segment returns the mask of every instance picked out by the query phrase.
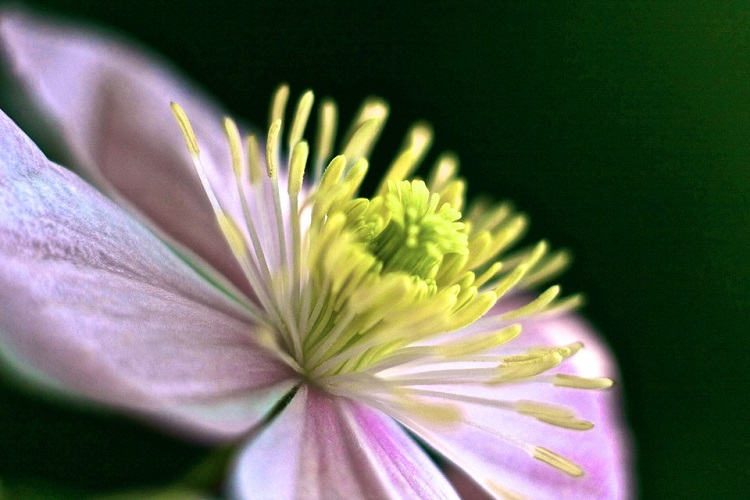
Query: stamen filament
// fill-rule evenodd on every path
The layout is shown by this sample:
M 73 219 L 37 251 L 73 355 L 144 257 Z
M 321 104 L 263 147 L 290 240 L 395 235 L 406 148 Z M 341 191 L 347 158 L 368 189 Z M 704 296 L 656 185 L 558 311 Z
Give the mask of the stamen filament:
M 549 288 L 535 299 L 523 306 L 501 316 L 500 319 L 504 321 L 512 320 L 516 320 L 523 317 L 533 315 L 538 313 L 545 309 L 560 293 L 560 287 L 556 285 Z
M 249 279 L 256 276 L 246 256 L 242 250 L 246 248 L 241 238 L 236 232 L 236 227 L 231 219 L 224 211 L 206 176 L 200 157 L 200 153 L 197 140 L 189 120 L 181 107 L 173 102 L 171 106 L 173 112 L 183 133 L 195 169 L 204 190 L 209 200 L 220 228 L 230 244 L 230 248 Z M 255 319 L 260 320 L 264 317 L 263 312 L 258 309 L 256 305 L 248 301 L 249 312 Z
M 288 191 L 290 202 L 290 219 L 292 230 L 292 299 L 295 312 L 299 314 L 299 306 L 301 290 L 301 267 L 302 251 L 299 203 L 299 194 L 301 187 L 304 174 L 304 170 L 309 151 L 306 142 L 302 141 L 295 145 L 291 155 L 288 187 Z
M 304 345 L 307 350 L 309 344 L 316 339 L 316 334 L 328 320 L 333 310 L 329 307 L 326 308 L 326 315 L 321 322 L 320 315 L 324 308 L 329 302 L 331 297 L 326 293 L 322 293 L 315 296 L 315 304 L 312 313 L 308 315 L 303 315 L 304 327 L 300 327 L 300 331 L 302 332 Z M 330 289 L 331 283 L 331 277 L 327 276 L 322 289 L 326 290 Z M 312 301 L 313 287 L 306 287 L 306 296 L 310 297 L 309 301 Z M 318 328 L 313 329 L 317 324 Z
M 336 322 L 334 327 L 328 332 L 326 334 L 324 341 L 317 347 L 313 349 L 310 353 L 309 361 L 308 365 L 314 367 L 320 362 L 324 355 L 339 339 L 344 330 L 355 317 L 354 311 L 349 310 L 343 317 L 339 317 Z
M 246 274 L 263 305 L 266 310 L 274 314 L 278 323 L 284 325 L 281 331 L 286 332 L 290 331 L 288 326 L 289 318 L 284 318 L 284 313 L 270 296 L 270 290 L 264 285 L 272 283 L 272 278 L 268 264 L 265 258 L 265 254 L 256 230 L 242 183 L 244 175 L 244 167 L 242 160 L 241 142 L 239 131 L 234 121 L 228 118 L 224 122 L 224 128 L 230 144 L 235 182 L 242 207 L 245 225 L 251 240 L 251 246 L 244 245 L 245 253 L 249 254 L 254 257 L 252 269 L 248 266 Z M 287 334 L 286 342 L 290 347 L 300 343 Z M 263 280 L 258 276 L 258 272 L 263 275 Z M 296 351 L 302 348 L 295 348 Z
M 282 120 L 278 119 L 274 121 L 269 130 L 267 142 L 266 153 L 268 175 L 271 180 L 274 214 L 276 225 L 276 231 L 278 238 L 279 248 L 280 268 L 285 270 L 288 266 L 288 259 L 286 241 L 286 232 L 283 219 L 283 212 L 281 206 L 277 164 L 278 150 L 280 139 L 280 132 L 282 125 Z M 279 277 L 280 291 L 279 297 L 283 302 L 287 297 L 287 281 L 285 273 L 281 273 Z

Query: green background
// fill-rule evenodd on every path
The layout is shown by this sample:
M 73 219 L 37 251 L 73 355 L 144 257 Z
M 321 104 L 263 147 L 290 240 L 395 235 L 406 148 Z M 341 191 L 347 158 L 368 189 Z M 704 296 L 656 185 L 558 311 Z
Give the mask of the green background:
M 620 358 L 626 412 L 637 446 L 637 481 L 643 498 L 734 498 L 750 493 L 748 402 L 748 320 L 750 233 L 750 5 L 746 2 L 549 1 L 439 2 L 383 4 L 246 2 L 217 5 L 212 2 L 152 2 L 32 1 L 28 5 L 114 28 L 160 51 L 223 101 L 238 117 L 265 123 L 269 95 L 281 79 L 290 83 L 294 92 L 308 87 L 337 99 L 344 114 L 353 112 L 362 97 L 376 93 L 392 103 L 392 118 L 374 160 L 386 162 L 410 122 L 424 117 L 435 125 L 437 148 L 458 151 L 472 194 L 483 192 L 512 199 L 532 217 L 531 238 L 544 237 L 575 252 L 574 266 L 561 280 L 567 292 L 585 291 L 588 301 L 584 310 Z M 0 393 L 0 478 L 88 489 L 122 488 L 176 477 L 206 452 L 124 419 L 39 401 L 7 386 Z

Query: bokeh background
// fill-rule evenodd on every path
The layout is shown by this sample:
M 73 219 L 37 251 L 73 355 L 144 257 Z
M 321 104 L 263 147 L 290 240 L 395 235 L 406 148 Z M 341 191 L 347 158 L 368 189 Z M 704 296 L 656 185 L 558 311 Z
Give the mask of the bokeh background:
M 585 291 L 588 301 L 584 312 L 611 345 L 621 364 L 625 411 L 635 439 L 637 480 L 642 498 L 738 498 L 750 493 L 750 467 L 748 298 L 750 289 L 750 10 L 749 2 L 633 1 L 521 1 L 385 3 L 244 1 L 219 3 L 211 1 L 155 2 L 43 0 L 14 3 L 115 29 L 164 54 L 227 105 L 238 117 L 264 124 L 271 90 L 283 79 L 297 92 L 309 87 L 336 98 L 344 115 L 353 113 L 362 97 L 377 93 L 392 104 L 392 117 L 374 159 L 387 162 L 411 121 L 427 118 L 436 128 L 436 148 L 458 151 L 472 195 L 486 193 L 511 199 L 532 217 L 531 239 L 543 237 L 575 253 L 574 267 L 560 280 L 567 292 Z M 0 480 L 74 492 L 122 489 L 177 478 L 207 452 L 120 417 L 40 400 L 6 384 L 0 389 Z

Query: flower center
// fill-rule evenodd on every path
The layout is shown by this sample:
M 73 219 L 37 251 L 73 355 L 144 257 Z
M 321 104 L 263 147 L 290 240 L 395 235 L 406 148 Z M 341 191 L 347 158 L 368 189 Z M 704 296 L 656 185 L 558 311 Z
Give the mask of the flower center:
M 360 176 L 345 176 L 334 181 L 326 176 L 339 174 L 335 167 L 327 171 L 316 196 L 311 225 L 310 284 L 318 303 L 324 302 L 322 314 L 312 316 L 315 321 L 302 346 L 301 364 L 315 377 L 324 377 L 371 368 L 411 344 L 443 332 L 454 330 L 479 318 L 497 299 L 495 292 L 478 293 L 473 273 L 467 273 L 465 265 L 470 255 L 468 234 L 460 212 L 441 198 L 441 193 L 431 193 L 425 182 L 390 179 L 372 199 L 343 197 L 342 193 L 353 192 L 349 183 Z
M 398 183 L 390 183 L 382 208 L 363 222 L 367 228 L 376 228 L 385 220 L 389 221 L 379 234 L 372 234 L 367 243 L 369 249 L 383 264 L 383 272 L 401 271 L 424 280 L 433 281 L 445 254 L 468 254 L 468 242 L 463 223 L 458 221 L 462 215 L 447 203 L 440 204 L 440 195 L 430 193 L 423 181 L 402 181 Z
M 340 155 L 328 161 L 335 134 L 335 106 L 325 101 L 321 110 L 312 182 L 305 186 L 303 179 L 310 151 L 303 135 L 312 104 L 312 92 L 305 93 L 299 101 L 289 135 L 287 168 L 279 168 L 283 118 L 289 88 L 281 87 L 274 100 L 264 159 L 256 137 L 248 136 L 246 161 L 236 125 L 227 118 L 224 125 L 230 143 L 237 198 L 214 191 L 201 162 L 198 144 L 188 120 L 177 104 L 173 108 L 220 227 L 258 297 L 244 304 L 267 336 L 263 340 L 302 375 L 323 385 L 346 374 L 361 374 L 371 377 L 389 367 L 412 363 L 419 359 L 461 359 L 488 351 L 518 334 L 520 327 L 508 321 L 548 309 L 560 290 L 554 286 L 531 303 L 503 315 L 502 321 L 490 322 L 471 334 L 433 346 L 433 340 L 476 322 L 510 289 L 551 275 L 565 265 L 565 255 L 557 254 L 545 259 L 545 243 L 519 253 L 506 265 L 495 261 L 496 257 L 523 233 L 526 218 L 514 213 L 508 205 L 476 205 L 462 218 L 464 182 L 456 177 L 457 161 L 450 153 L 439 158 L 428 181 L 408 180 L 429 147 L 432 132 L 426 124 L 415 124 L 373 198 L 355 197 L 368 169 L 368 156 L 387 116 L 387 106 L 375 99 L 367 101 L 356 118 Z M 524 362 L 523 374 L 541 370 L 565 358 L 553 350 L 546 356 L 532 356 Z M 253 214 L 265 214 L 273 207 L 271 220 L 259 219 Z M 496 371 L 486 377 L 488 384 L 501 377 Z M 575 303 L 575 298 L 556 304 L 561 307 Z
M 415 124 L 372 198 L 355 197 L 369 167 L 367 158 L 387 116 L 387 107 L 380 100 L 369 99 L 358 114 L 339 155 L 329 161 L 335 135 L 336 114 L 333 102 L 323 102 L 314 157 L 303 137 L 313 98 L 308 91 L 299 100 L 288 138 L 288 161 L 279 169 L 283 118 L 289 88 L 282 86 L 275 96 L 264 156 L 256 136 L 248 135 L 244 156 L 240 132 L 229 118 L 224 123 L 231 150 L 235 189 L 220 168 L 212 169 L 209 179 L 190 123 L 180 107 L 172 106 L 219 226 L 255 294 L 252 298 L 235 295 L 229 286 L 225 293 L 238 299 L 253 320 L 252 338 L 275 352 L 305 379 L 330 393 L 353 397 L 387 413 L 413 429 L 426 420 L 451 425 L 467 420 L 454 403 L 489 406 L 495 410 L 514 412 L 565 429 L 586 430 L 594 426 L 565 407 L 524 400 L 514 401 L 463 393 L 464 384 L 489 387 L 530 381 L 580 389 L 609 388 L 612 380 L 547 373 L 584 347 L 579 343 L 507 353 L 500 347 L 520 333 L 519 318 L 577 306 L 578 296 L 556 301 L 560 288 L 554 285 L 528 303 L 486 314 L 500 298 L 518 287 L 531 286 L 557 273 L 568 262 L 565 252 L 549 255 L 544 241 L 498 261 L 499 256 L 522 235 L 527 220 L 505 204 L 494 206 L 481 202 L 464 210 L 464 182 L 456 176 L 457 160 L 448 153 L 439 158 L 428 180 L 408 180 L 427 150 L 432 137 L 428 125 Z M 578 465 L 550 450 L 495 432 L 496 436 L 528 452 L 530 456 L 575 477 L 584 473 Z M 313 168 L 311 182 L 303 183 L 308 158 Z

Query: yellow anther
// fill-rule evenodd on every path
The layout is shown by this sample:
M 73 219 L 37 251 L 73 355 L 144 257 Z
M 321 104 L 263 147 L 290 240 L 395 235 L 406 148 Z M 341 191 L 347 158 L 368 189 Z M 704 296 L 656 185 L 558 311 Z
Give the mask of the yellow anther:
M 567 429 L 581 431 L 586 431 L 593 428 L 594 424 L 590 421 L 576 418 L 564 418 L 552 416 L 536 416 L 535 418 L 540 421 L 548 424 Z
M 579 466 L 570 460 L 543 447 L 535 446 L 532 450 L 532 454 L 533 458 L 537 459 L 574 477 L 580 477 L 584 475 L 584 470 Z
M 431 127 L 424 123 L 418 123 L 408 133 L 401 151 L 388 170 L 381 183 L 377 193 L 383 195 L 388 192 L 388 187 L 390 182 L 398 182 L 404 180 L 411 174 L 421 161 L 428 150 L 432 140 L 433 135 Z
M 507 356 L 500 359 L 502 364 L 497 367 L 498 377 L 494 382 L 504 382 L 510 380 L 529 378 L 540 374 L 560 364 L 566 358 L 557 350 L 548 350 L 542 352 L 513 356 Z
M 303 179 L 307 160 L 309 152 L 309 148 L 306 141 L 301 141 L 296 144 L 293 149 L 290 161 L 290 167 L 288 183 L 288 193 L 292 196 L 296 196 L 300 191 Z
M 356 162 L 354 163 L 344 177 L 343 181 L 342 181 L 346 188 L 344 192 L 343 199 L 348 201 L 350 199 L 356 194 L 367 173 L 369 166 L 368 162 L 365 158 L 361 158 Z
M 441 312 L 451 309 L 456 299 L 455 294 L 450 290 L 444 290 L 436 296 L 422 301 L 414 297 L 421 295 L 418 290 L 419 284 L 412 283 L 406 291 L 407 295 L 403 306 L 391 311 L 383 318 L 384 326 L 402 325 L 404 330 L 399 339 L 405 345 L 422 339 L 427 335 L 434 335 L 435 330 L 441 331 L 445 329 L 445 321 Z M 385 329 L 380 332 L 389 336 L 390 329 Z M 426 324 L 428 328 L 424 329 Z
M 502 223 L 506 221 L 507 217 L 514 212 L 510 203 L 503 203 L 496 206 L 488 206 L 480 202 L 475 204 L 467 215 L 467 218 L 473 222 L 476 231 L 493 231 L 499 227 Z
M 449 182 L 440 193 L 441 199 L 442 202 L 447 203 L 459 211 L 463 209 L 465 197 L 466 183 L 461 179 L 454 179 Z
M 236 222 L 228 215 L 225 213 L 221 212 L 216 215 L 221 230 L 235 255 L 244 256 L 247 251 L 247 244 L 245 239 Z
M 269 118 L 269 129 L 278 119 L 283 121 L 286 107 L 289 96 L 290 90 L 288 85 L 282 84 L 277 89 L 272 99 L 272 103 Z
M 494 245 L 492 249 L 492 255 L 495 255 L 503 250 L 522 236 L 528 225 L 528 220 L 526 216 L 522 215 L 518 215 L 512 219 L 501 229 L 497 230 L 494 236 Z
M 514 324 L 496 332 L 484 335 L 481 335 L 448 343 L 435 347 L 436 354 L 446 358 L 457 358 L 482 353 L 505 343 L 519 335 L 522 329 L 521 325 Z
M 490 254 L 487 250 L 492 245 L 492 236 L 489 231 L 484 231 L 479 233 L 475 233 L 469 240 L 468 247 L 470 257 L 470 261 L 466 263 L 468 268 L 473 269 L 477 267 L 473 264 L 477 260 L 476 256 L 481 255 Z
M 188 150 L 192 156 L 197 156 L 200 154 L 198 143 L 191 124 L 184 111 L 177 103 L 173 102 L 171 104 L 171 108 L 176 118 L 185 139 Z
M 585 303 L 585 297 L 581 294 L 577 294 L 565 298 L 557 302 L 546 310 L 545 309 L 545 314 L 558 314 L 575 309 L 581 306 Z
M 438 159 L 434 167 L 433 168 L 427 183 L 431 192 L 441 192 L 444 188 L 456 175 L 459 163 L 458 159 L 453 153 L 443 153 Z
M 539 283 L 547 280 L 563 271 L 571 263 L 571 257 L 569 252 L 563 250 L 557 252 L 543 261 L 539 266 L 522 280 L 522 286 L 526 288 L 531 287 Z
M 346 158 L 342 155 L 338 155 L 332 159 L 323 173 L 319 187 L 319 192 L 326 192 L 339 182 L 347 163 Z
M 520 400 L 515 403 L 516 410 L 520 413 L 535 416 L 541 416 L 563 418 L 572 418 L 576 417 L 576 413 L 570 408 L 552 404 L 526 400 Z
M 314 96 L 312 91 L 308 89 L 300 98 L 294 117 L 289 137 L 288 149 L 291 151 L 302 139 L 307 124 L 314 100 Z
M 279 136 L 282 123 L 280 119 L 276 119 L 272 124 L 269 130 L 266 148 L 267 173 L 270 179 L 275 179 L 277 175 L 276 161 L 280 138 Z
M 482 316 L 494 305 L 497 300 L 497 296 L 494 292 L 490 291 L 481 294 L 476 297 L 468 304 L 451 314 L 449 321 L 449 331 L 455 330 L 471 324 Z
M 460 292 L 457 301 L 457 307 L 462 307 L 467 304 L 477 296 L 477 288 L 472 286 L 467 285 L 464 281 L 464 283 L 460 283 L 456 284 L 460 287 Z
M 480 288 L 489 281 L 496 277 L 498 273 L 503 267 L 503 262 L 495 262 L 484 271 L 480 276 L 475 279 L 474 285 L 479 288 Z
M 317 138 L 315 150 L 316 151 L 315 162 L 315 180 L 317 181 L 321 175 L 321 170 L 324 163 L 332 154 L 334 141 L 337 127 L 337 109 L 335 103 L 331 100 L 327 99 L 323 101 L 319 111 L 319 118 Z
M 352 135 L 350 140 L 346 144 L 343 154 L 351 164 L 367 156 L 374 143 L 382 130 L 383 122 L 382 118 L 371 118 L 363 123 Z
M 344 137 L 343 143 L 347 144 L 351 139 L 357 130 L 366 122 L 370 120 L 375 119 L 384 124 L 388 116 L 389 110 L 388 104 L 380 98 L 370 97 L 365 100 L 358 111 L 356 116 Z M 377 141 L 377 135 L 372 142 Z M 369 154 L 369 148 L 366 153 Z
M 557 386 L 581 389 L 605 389 L 610 387 L 613 385 L 613 381 L 608 378 L 589 378 L 564 374 L 556 374 L 553 378 L 553 384 Z
M 502 228 L 491 234 L 487 242 L 486 237 L 481 236 L 486 240 L 481 242 L 482 245 L 473 252 L 469 264 L 472 269 L 481 266 L 498 255 L 503 250 L 518 239 L 523 233 L 527 225 L 527 220 L 525 216 L 519 215 L 514 218 L 510 221 Z M 483 232 L 482 235 L 487 234 L 487 232 Z
M 583 431 L 592 429 L 595 425 L 588 421 L 577 418 L 575 412 L 566 407 L 533 401 L 518 401 L 515 406 L 517 411 L 520 413 L 532 416 L 542 422 L 564 428 Z
M 233 169 L 235 175 L 238 179 L 241 178 L 242 172 L 242 163 L 243 157 L 241 143 L 241 137 L 236 124 L 231 118 L 225 117 L 223 122 L 224 130 L 229 142 Z
M 560 287 L 556 285 L 551 287 L 529 303 L 510 312 L 503 315 L 502 320 L 514 320 L 526 316 L 536 314 L 544 310 L 560 293 Z
M 521 280 L 531 267 L 535 265 L 547 250 L 547 242 L 541 241 L 531 252 L 528 257 L 504 278 L 500 281 L 496 287 L 495 292 L 500 297 L 506 293 Z
M 581 341 L 577 341 L 565 346 L 557 347 L 557 351 L 566 359 L 574 355 L 582 349 L 584 345 Z
M 454 253 L 445 255 L 442 262 L 435 281 L 441 286 L 445 286 L 453 284 L 462 276 L 462 272 L 466 267 L 466 263 L 468 260 L 470 255 L 469 253 L 459 254 Z
M 386 306 L 389 302 L 396 301 L 408 296 L 409 288 L 409 282 L 407 277 L 403 275 L 388 275 L 379 280 L 376 285 L 358 291 L 351 299 L 350 304 L 354 311 L 360 313 L 375 309 L 379 306 Z
M 255 135 L 252 134 L 247 137 L 246 141 L 248 160 L 250 181 L 252 185 L 256 185 L 263 179 L 263 171 L 262 160 L 259 143 Z

